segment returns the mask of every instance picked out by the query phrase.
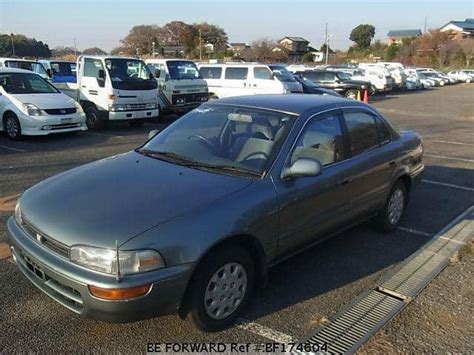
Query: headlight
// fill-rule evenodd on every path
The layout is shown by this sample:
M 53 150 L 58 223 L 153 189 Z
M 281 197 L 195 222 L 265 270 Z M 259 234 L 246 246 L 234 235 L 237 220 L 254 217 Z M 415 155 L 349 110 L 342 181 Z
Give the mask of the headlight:
M 15 207 L 14 216 L 16 222 L 20 227 L 22 224 L 22 216 L 21 211 L 20 204 L 18 201 Z
M 113 249 L 100 248 L 82 245 L 76 245 L 71 248 L 70 255 L 71 261 L 91 269 L 110 274 L 117 274 L 117 251 Z M 119 260 L 119 271 L 121 275 L 134 274 L 159 269 L 165 267 L 165 263 L 159 252 L 152 250 L 137 250 L 133 251 L 119 251 L 118 256 Z
M 113 112 L 118 111 L 124 111 L 128 110 L 128 105 L 126 104 L 111 104 L 113 105 L 109 105 L 109 111 Z
M 77 102 L 75 102 L 76 111 L 80 113 L 84 113 L 82 106 Z
M 43 115 L 43 111 L 39 108 L 33 104 L 29 103 L 26 103 L 22 104 L 22 111 L 28 115 L 34 116 L 38 116 Z

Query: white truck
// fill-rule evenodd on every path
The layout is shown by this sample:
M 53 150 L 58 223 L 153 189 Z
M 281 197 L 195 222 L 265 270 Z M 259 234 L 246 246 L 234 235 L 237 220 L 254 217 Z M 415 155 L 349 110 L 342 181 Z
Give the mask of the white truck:
M 185 112 L 194 108 L 207 101 L 209 97 L 208 86 L 206 81 L 202 78 L 196 65 L 193 61 L 178 59 L 146 59 L 145 62 L 153 74 L 158 84 L 159 93 L 158 94 L 158 101 L 161 109 L 176 112 Z
M 151 72 L 142 60 L 134 58 L 107 56 L 79 56 L 77 63 L 77 83 L 65 82 L 59 82 L 53 83 L 56 87 L 80 103 L 86 115 L 86 123 L 89 129 L 96 129 L 102 127 L 109 121 L 128 121 L 132 126 L 144 124 L 144 120 L 159 116 L 158 93 L 157 84 Z

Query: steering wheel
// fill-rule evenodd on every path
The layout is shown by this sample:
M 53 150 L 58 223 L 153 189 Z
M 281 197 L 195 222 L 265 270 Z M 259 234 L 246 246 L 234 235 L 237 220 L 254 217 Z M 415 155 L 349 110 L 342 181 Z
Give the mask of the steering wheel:
M 196 138 L 207 147 L 213 150 L 215 146 L 214 143 L 207 138 L 201 135 L 196 134 L 188 136 L 189 141 L 190 140 L 194 138 Z

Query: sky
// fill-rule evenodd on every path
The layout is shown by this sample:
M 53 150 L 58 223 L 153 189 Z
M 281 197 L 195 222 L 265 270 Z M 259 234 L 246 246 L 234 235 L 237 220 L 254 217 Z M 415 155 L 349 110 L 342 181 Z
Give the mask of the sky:
M 81 50 L 89 47 L 98 46 L 108 51 L 119 45 L 120 41 L 134 25 L 147 24 L 163 25 L 174 20 L 180 20 L 187 23 L 208 22 L 224 28 L 228 36 L 230 42 L 244 42 L 249 43 L 259 38 L 279 39 L 285 36 L 301 36 L 310 41 L 313 46 L 319 48 L 324 41 L 325 26 L 327 22 L 331 48 L 344 50 L 350 46 L 349 34 L 354 27 L 362 23 L 373 24 L 376 29 L 375 39 L 385 40 L 388 31 L 394 29 L 424 29 L 426 17 L 427 29 L 434 29 L 452 20 L 461 20 L 474 17 L 474 0 L 419 0 L 415 1 L 399 0 L 344 0 L 242 0 L 238 1 L 184 0 L 6 0 L 0 0 L 0 33 L 18 33 L 44 41 L 52 48 L 59 46 L 76 46 Z

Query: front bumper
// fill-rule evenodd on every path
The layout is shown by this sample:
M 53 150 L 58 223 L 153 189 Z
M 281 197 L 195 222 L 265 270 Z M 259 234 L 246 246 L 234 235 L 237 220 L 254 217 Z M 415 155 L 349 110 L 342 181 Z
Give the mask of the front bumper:
M 75 313 L 91 318 L 112 322 L 129 322 L 177 312 L 191 274 L 192 264 L 179 265 L 141 274 L 125 276 L 118 283 L 114 276 L 95 272 L 73 263 L 45 248 L 21 228 L 20 228 L 12 216 L 7 223 L 7 233 L 13 257 L 18 268 L 35 286 L 59 303 Z M 152 284 L 148 294 L 132 299 L 119 301 L 102 300 L 93 296 L 89 293 L 88 285 L 93 285 L 105 288 L 123 288 L 134 287 L 145 284 Z
M 57 115 L 31 116 L 23 114 L 17 114 L 21 126 L 22 134 L 28 136 L 42 136 L 57 133 L 61 133 L 88 130 L 85 121 L 85 115 L 77 112 L 73 114 Z
M 108 119 L 111 120 L 126 120 L 145 119 L 154 118 L 159 116 L 159 109 L 151 109 L 149 110 L 124 111 L 109 111 L 108 114 Z

